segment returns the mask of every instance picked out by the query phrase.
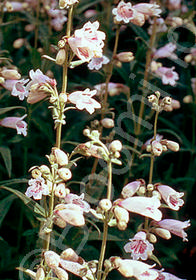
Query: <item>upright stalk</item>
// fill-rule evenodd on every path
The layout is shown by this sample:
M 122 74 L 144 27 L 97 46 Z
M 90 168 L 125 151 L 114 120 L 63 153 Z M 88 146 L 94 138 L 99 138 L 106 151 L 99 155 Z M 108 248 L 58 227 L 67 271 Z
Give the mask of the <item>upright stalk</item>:
M 109 212 L 105 212 L 104 226 L 103 229 L 103 236 L 101 248 L 99 260 L 98 267 L 97 276 L 97 280 L 100 280 L 102 275 L 102 268 L 104 260 L 105 253 L 107 240 L 108 230 L 108 226 Z M 108 163 L 108 178 L 107 195 L 107 199 L 111 200 L 112 181 L 112 164 L 110 160 Z
M 61 93 L 66 93 L 67 88 L 68 64 L 69 55 L 68 50 L 68 45 L 66 49 L 66 54 L 65 61 L 63 65 L 63 81 Z M 68 19 L 67 23 L 66 36 L 69 37 L 70 37 L 72 25 L 73 11 L 73 5 L 72 5 L 69 10 L 68 13 Z M 59 123 L 59 124 L 56 130 L 56 147 L 59 148 L 60 148 L 61 144 L 62 125 L 62 124 L 63 123 Z M 62 112 L 64 109 L 64 105 L 62 109 L 61 107 Z

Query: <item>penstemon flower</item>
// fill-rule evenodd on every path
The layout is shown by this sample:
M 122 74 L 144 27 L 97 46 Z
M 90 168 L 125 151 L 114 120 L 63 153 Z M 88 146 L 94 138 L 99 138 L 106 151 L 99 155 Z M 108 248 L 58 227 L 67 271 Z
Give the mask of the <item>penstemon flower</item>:
M 157 209 L 161 206 L 159 198 L 154 197 L 129 197 L 125 199 L 118 202 L 118 205 L 126 209 L 131 212 L 139 214 L 153 219 L 157 221 L 159 221 L 161 220 L 162 214 L 160 210 Z
M 79 59 L 85 61 L 89 61 L 94 57 L 102 57 L 102 50 L 104 46 L 104 41 L 106 36 L 104 32 L 98 30 L 99 26 L 99 22 L 97 21 L 91 23 L 89 20 L 81 29 L 77 29 L 72 37 L 68 38 L 68 43 L 70 46 L 73 52 L 77 55 Z
M 75 104 L 77 109 L 82 110 L 84 109 L 91 114 L 94 113 L 95 109 L 97 109 L 101 108 L 101 105 L 97 101 L 92 98 L 96 93 L 97 92 L 96 90 L 92 90 L 92 91 L 88 88 L 83 91 L 78 91 L 71 93 L 68 97 L 68 99 L 71 103 Z
M 22 79 L 17 81 L 16 81 L 13 86 L 11 93 L 12 96 L 18 96 L 19 100 L 23 101 L 25 97 L 28 97 L 29 93 L 29 92 L 26 88 L 25 84 L 27 84 L 29 80 L 30 79 Z
M 89 212 L 90 208 L 90 205 L 85 201 L 84 200 L 84 193 L 83 193 L 79 196 L 75 194 L 70 193 L 69 195 L 68 193 L 64 199 L 64 202 L 67 203 L 71 203 L 77 205 L 81 207 L 82 211 L 87 212 Z
M 157 189 L 161 195 L 163 199 L 168 205 L 170 208 L 177 211 L 184 203 L 185 202 L 181 199 L 180 198 L 185 194 L 182 192 L 180 193 L 176 191 L 170 187 L 166 185 L 159 185 L 158 184 Z
M 27 115 L 22 116 L 24 117 L 7 117 L 1 120 L 0 121 L 0 126 L 6 127 L 8 128 L 12 128 L 17 130 L 17 134 L 23 134 L 25 137 L 27 134 L 27 123 L 24 121 L 23 120 Z
M 173 234 L 182 238 L 184 242 L 185 241 L 188 241 L 187 237 L 187 233 L 183 230 L 186 228 L 190 226 L 190 220 L 184 221 L 184 222 L 172 219 L 165 219 L 158 222 L 156 222 L 156 226 L 157 225 L 160 227 L 169 231 Z
M 170 84 L 168 85 L 174 86 L 176 85 L 176 81 L 179 80 L 179 76 L 177 72 L 174 71 L 175 67 L 167 68 L 169 67 L 160 67 L 155 71 L 155 75 L 156 74 L 162 79 L 162 83 L 165 85 Z
M 154 16 L 159 17 L 161 12 L 163 11 L 159 8 L 161 7 L 155 3 L 151 4 L 145 3 L 140 3 L 133 6 L 133 7 L 136 11 L 145 15 L 146 16 Z
M 45 183 L 45 179 L 40 176 L 39 176 L 35 179 L 30 179 L 28 183 L 29 185 L 25 193 L 26 196 L 31 197 L 32 197 L 36 200 L 40 200 L 42 197 L 42 195 L 49 195 L 49 189 L 47 185 Z
M 178 58 L 176 54 L 174 54 L 174 52 L 176 49 L 176 44 L 170 43 L 167 44 L 163 47 L 160 48 L 154 52 L 153 57 L 154 59 L 163 58 L 167 58 L 176 59 Z
M 124 247 L 125 253 L 131 253 L 131 256 L 133 260 L 137 260 L 141 258 L 143 260 L 147 260 L 150 255 L 152 255 L 152 251 L 154 250 L 154 246 L 146 239 L 146 233 L 142 231 L 140 231 L 131 239 L 128 240 L 132 242 L 128 242 Z
M 91 70 L 95 69 L 96 70 L 100 70 L 102 67 L 102 65 L 107 64 L 108 64 L 110 60 L 105 56 L 104 55 L 101 57 L 93 57 L 89 63 L 88 64 L 88 68 Z
M 137 13 L 130 2 L 126 3 L 122 0 L 118 5 L 116 9 L 115 7 L 112 11 L 113 15 L 115 15 L 115 21 L 121 23 L 119 22 L 128 23 L 135 17 Z

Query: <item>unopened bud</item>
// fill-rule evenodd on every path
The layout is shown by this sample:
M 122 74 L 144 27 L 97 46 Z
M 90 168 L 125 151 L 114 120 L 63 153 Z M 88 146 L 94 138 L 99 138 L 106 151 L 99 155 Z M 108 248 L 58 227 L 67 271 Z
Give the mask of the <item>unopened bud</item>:
M 44 253 L 44 257 L 47 264 L 50 268 L 55 268 L 59 266 L 60 258 L 60 256 L 56 253 L 52 251 L 47 251 Z
M 116 158 L 119 158 L 120 156 L 120 154 L 117 150 L 114 154 L 115 159 Z
M 115 140 L 111 142 L 109 146 L 109 150 L 113 152 L 120 151 L 122 150 L 122 144 L 119 140 Z
M 122 221 L 126 223 L 127 224 L 129 220 L 129 212 L 125 209 L 119 206 L 116 206 L 114 209 L 114 214 L 116 218 L 118 221 Z
M 153 229 L 154 234 L 155 233 L 164 239 L 168 240 L 169 239 L 171 238 L 171 233 L 166 229 L 158 228 L 154 228 L 156 229 Z
M 70 261 L 75 262 L 83 263 L 83 259 L 77 255 L 77 253 L 71 248 L 69 248 L 65 250 L 61 253 L 60 258 L 61 256 L 61 260 L 62 259 Z
M 102 199 L 99 203 L 100 208 L 106 212 L 110 210 L 112 206 L 112 204 L 110 200 L 108 199 Z
M 168 149 L 170 149 L 170 150 L 175 152 L 179 151 L 179 144 L 178 143 L 173 141 L 167 140 L 167 143 L 166 144 Z
M 104 262 L 104 267 L 108 269 L 110 269 L 112 266 L 111 262 L 109 261 L 111 260 L 106 259 Z
M 138 191 L 139 196 L 140 195 L 144 195 L 146 193 L 146 189 L 145 186 L 141 186 Z
M 66 272 L 67 271 L 59 267 L 56 267 L 54 270 L 54 272 L 58 278 L 60 280 L 68 280 L 68 273 Z
M 109 118 L 105 118 L 101 120 L 101 125 L 102 123 L 103 127 L 108 128 L 113 128 L 114 126 L 114 120 Z
M 185 104 L 192 103 L 193 102 L 193 98 L 192 95 L 186 95 L 183 99 L 183 103 L 187 103 Z
M 39 177 L 39 175 L 40 177 L 42 173 L 41 172 L 38 168 L 36 168 L 31 171 L 31 176 L 35 179 Z
M 151 145 L 147 145 L 146 147 L 146 151 L 149 152 L 151 152 Z
M 58 170 L 58 174 L 60 177 L 61 178 L 65 181 L 69 180 L 70 178 L 71 180 L 72 175 L 71 171 L 67 168 L 61 168 Z
M 68 164 L 68 157 L 66 153 L 58 148 L 54 147 L 52 149 L 52 155 L 54 155 L 54 162 L 60 165 L 60 166 L 64 166 Z
M 159 192 L 155 190 L 152 192 L 153 197 L 157 197 L 160 201 L 161 200 L 161 196 Z
M 190 63 L 191 62 L 193 58 L 192 54 L 189 54 L 184 57 L 185 62 Z
M 1 77 L 0 78 L 0 84 L 4 83 L 5 82 L 5 78 Z
M 18 72 L 17 70 L 11 69 L 6 69 L 1 71 L 1 75 L 6 79 L 17 80 L 21 78 L 21 76 Z
M 90 134 L 90 130 L 88 129 L 84 129 L 83 132 L 84 137 L 85 136 L 89 136 Z
M 155 102 L 159 101 L 158 100 L 156 95 L 154 94 L 150 94 L 152 95 L 148 96 L 148 100 L 150 103 Z
M 59 217 L 54 217 L 53 221 L 55 225 L 56 225 L 61 228 L 65 228 L 67 224 L 66 221 Z
M 157 241 L 157 239 L 155 235 L 151 233 L 147 234 L 147 239 L 148 239 L 150 243 L 156 243 Z
M 55 189 L 55 196 L 59 197 L 60 198 L 64 198 L 66 195 L 67 194 L 65 184 L 63 183 L 59 184 L 58 184 Z
M 65 63 L 66 52 L 65 54 L 65 49 L 60 49 L 57 54 L 56 57 L 56 64 L 61 65 L 63 65 L 64 61 Z
M 61 103 L 65 104 L 67 101 L 67 94 L 65 93 L 60 93 L 59 98 L 60 103 Z
M 117 221 L 117 226 L 119 230 L 126 230 L 127 226 L 127 223 L 124 221 L 119 221 L 118 223 Z
M 41 267 L 39 268 L 38 269 L 36 273 L 36 276 L 35 280 L 44 280 L 45 278 L 45 273 L 43 268 Z
M 39 170 L 40 170 L 42 174 L 49 175 L 50 173 L 50 168 L 49 167 L 45 165 L 41 165 L 39 168 Z
M 147 187 L 148 192 L 149 191 L 153 191 L 154 187 L 153 184 L 148 184 Z
M 162 144 L 159 142 L 155 140 L 152 142 L 152 153 L 156 156 L 160 156 L 162 153 Z
M 122 62 L 132 62 L 130 61 L 134 60 L 134 56 L 132 52 L 122 52 L 118 54 L 113 58 L 120 60 L 118 61 Z
M 25 41 L 25 39 L 23 38 L 19 38 L 15 40 L 13 44 L 13 46 L 15 49 L 19 49 L 20 48 L 24 45 Z

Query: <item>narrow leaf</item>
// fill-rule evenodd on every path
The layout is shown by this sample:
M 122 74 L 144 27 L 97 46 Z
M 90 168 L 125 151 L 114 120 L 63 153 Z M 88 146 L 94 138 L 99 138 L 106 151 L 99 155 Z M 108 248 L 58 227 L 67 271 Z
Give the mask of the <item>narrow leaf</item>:
M 22 109 L 26 111 L 26 108 L 22 106 L 11 106 L 13 107 L 0 108 L 0 115 L 3 114 L 4 114 L 12 110 L 18 109 Z
M 0 202 L 0 227 L 6 215 L 9 210 L 12 203 L 15 198 L 16 198 L 15 195 L 10 195 L 8 196 L 2 200 Z
M 45 209 L 37 203 L 32 199 L 28 197 L 21 192 L 15 189 L 10 188 L 5 186 L 1 186 L 0 188 L 4 189 L 13 193 L 25 203 L 23 204 L 25 204 L 35 213 L 40 215 L 44 217 L 46 217 L 45 213 Z
M 5 147 L 1 146 L 3 147 L 0 147 L 0 153 L 4 161 L 6 169 L 7 169 L 8 176 L 11 177 L 12 164 L 12 160 L 11 151 L 9 148 L 4 146 Z

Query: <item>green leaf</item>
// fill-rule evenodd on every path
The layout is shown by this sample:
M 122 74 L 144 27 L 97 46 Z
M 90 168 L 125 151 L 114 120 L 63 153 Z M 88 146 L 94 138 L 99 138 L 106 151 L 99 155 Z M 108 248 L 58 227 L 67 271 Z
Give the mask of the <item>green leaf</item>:
M 16 198 L 15 195 L 12 194 L 12 195 L 7 196 L 7 197 L 0 201 L 0 227 L 7 213 L 8 212 L 11 205 L 14 199 Z
M 131 23 L 130 25 L 133 31 L 140 37 L 145 41 L 148 41 L 149 40 L 149 36 L 148 35 L 144 30 L 144 29 L 136 25 Z
M 26 204 L 33 212 L 42 216 L 42 217 L 46 217 L 45 209 L 37 203 L 32 199 L 28 197 L 21 192 L 15 189 L 10 188 L 5 186 L 1 186 L 0 188 L 4 189 L 13 193 L 25 203 L 23 204 Z
M 28 181 L 28 179 L 24 178 L 19 178 L 21 179 L 17 178 L 19 179 L 12 179 L 8 180 L 0 181 L 0 185 L 4 185 L 8 186 L 9 185 L 23 183 L 27 183 Z
M 22 106 L 11 106 L 13 107 L 0 108 L 0 115 L 3 114 L 4 114 L 12 110 L 18 109 L 22 109 L 25 110 L 26 113 L 26 108 Z
M 8 147 L 2 146 L 0 148 L 0 153 L 4 161 L 8 174 L 9 177 L 11 177 L 12 164 L 12 160 L 11 151 Z

